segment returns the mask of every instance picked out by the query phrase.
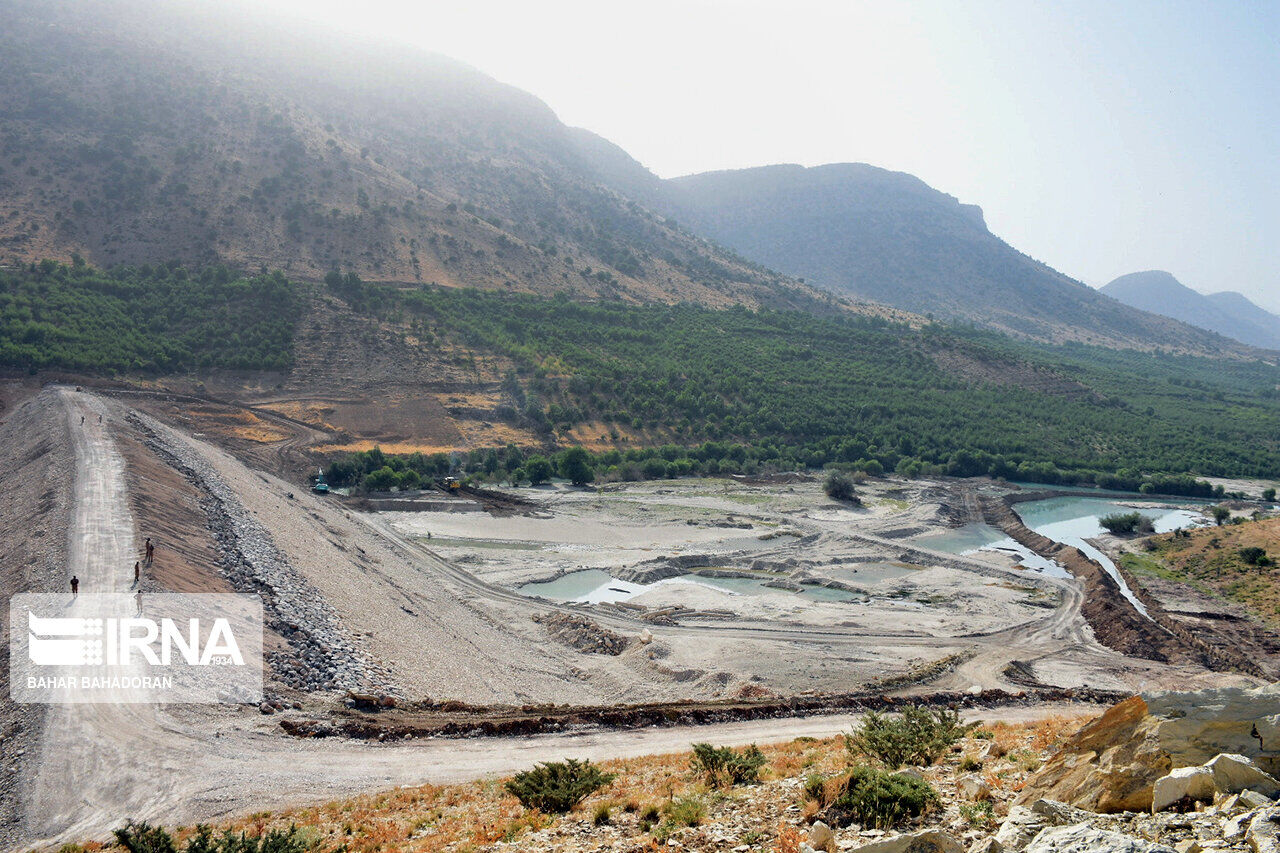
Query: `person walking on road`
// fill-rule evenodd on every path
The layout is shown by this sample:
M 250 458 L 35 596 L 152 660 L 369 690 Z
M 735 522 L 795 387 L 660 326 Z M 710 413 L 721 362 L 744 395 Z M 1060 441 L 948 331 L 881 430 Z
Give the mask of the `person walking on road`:
M 140 617 L 143 615 L 143 602 L 142 604 L 143 595 L 140 591 L 135 594 L 136 608 L 136 615 Z
M 145 563 L 150 566 L 153 562 L 154 554 L 154 545 L 149 537 L 147 536 L 145 546 Z
M 140 562 L 136 561 L 134 568 L 134 584 L 135 586 L 139 585 L 140 581 Z
M 73 597 L 78 597 L 79 580 L 77 576 L 73 574 L 72 578 L 70 580 L 70 586 Z

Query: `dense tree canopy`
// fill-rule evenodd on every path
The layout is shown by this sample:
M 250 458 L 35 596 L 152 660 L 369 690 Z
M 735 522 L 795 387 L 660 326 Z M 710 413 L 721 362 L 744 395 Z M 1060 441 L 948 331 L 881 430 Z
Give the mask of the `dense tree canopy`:
M 78 262 L 71 266 L 45 261 L 15 270 L 0 270 L 0 364 L 36 369 L 52 367 L 92 372 L 163 372 L 215 368 L 250 369 L 284 369 L 292 364 L 293 331 L 298 309 L 295 287 L 280 273 L 247 278 L 220 267 L 208 267 L 193 276 L 180 266 L 132 267 L 103 272 Z
M 868 471 L 940 472 L 963 476 L 985 474 L 1054 483 L 1057 471 L 1098 473 L 1109 487 L 1195 494 L 1205 491 L 1189 475 L 1273 476 L 1280 468 L 1279 369 L 1269 364 L 1079 346 L 1049 347 L 1022 343 L 993 333 L 930 324 L 919 329 L 870 317 L 735 308 L 716 310 L 687 305 L 637 305 L 434 288 L 386 289 L 376 295 L 376 302 L 427 340 L 446 339 L 469 350 L 503 356 L 516 366 L 505 385 L 515 417 L 540 431 L 549 442 L 577 425 L 598 423 L 658 437 L 682 447 L 715 441 L 749 446 L 798 467 L 843 463 Z

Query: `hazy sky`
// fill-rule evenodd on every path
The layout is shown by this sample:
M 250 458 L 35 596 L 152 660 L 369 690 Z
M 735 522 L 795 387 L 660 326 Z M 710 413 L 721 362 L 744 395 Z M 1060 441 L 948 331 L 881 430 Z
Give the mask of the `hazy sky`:
M 917 175 L 933 186 L 983 208 L 990 228 L 1017 248 L 1095 286 L 1127 272 L 1164 268 L 1198 291 L 1239 290 L 1275 311 L 1280 304 L 1280 2 L 1180 2 L 989 0 L 908 3 L 783 0 L 455 0 L 449 3 L 397 0 L 263 0 L 263 4 L 356 32 L 394 38 L 452 56 L 544 99 L 567 124 L 585 127 L 615 142 L 660 176 L 779 163 L 864 162 Z

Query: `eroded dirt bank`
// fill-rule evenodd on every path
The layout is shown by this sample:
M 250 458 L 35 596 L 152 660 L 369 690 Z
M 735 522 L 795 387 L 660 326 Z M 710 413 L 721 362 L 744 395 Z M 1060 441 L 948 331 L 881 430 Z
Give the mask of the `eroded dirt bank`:
M 0 432 L 0 538 L 0 586 L 6 603 L 0 609 L 0 732 L 0 847 L 7 847 L 19 839 L 15 832 L 22 793 L 39 758 L 39 734 L 44 718 L 42 705 L 17 705 L 9 699 L 9 619 L 8 596 L 20 592 L 52 592 L 62 590 L 67 580 L 67 522 L 70 515 L 73 459 L 66 420 L 54 391 L 44 391 L 6 411 Z
M 770 719 L 791 721 L 806 717 L 877 711 L 889 712 L 908 706 L 961 709 L 1030 708 L 1052 703 L 1071 702 L 1101 706 L 1127 698 L 1127 692 L 1086 689 L 1033 689 L 1025 691 L 985 690 L 974 692 L 937 692 L 895 697 L 870 691 L 830 695 L 718 701 L 575 707 L 548 705 L 505 709 L 449 703 L 442 706 L 405 705 L 383 710 L 366 701 L 326 719 L 283 719 L 280 727 L 292 736 L 307 738 L 342 737 L 378 741 L 431 737 L 521 736 L 588 728 L 623 730 L 657 727 L 697 726 Z
M 1014 500 L 983 495 L 980 499 L 983 518 L 989 524 L 1000 529 L 1016 541 L 1041 556 L 1056 561 L 1083 585 L 1085 595 L 1082 612 L 1099 642 L 1126 655 L 1177 664 L 1192 664 L 1218 671 L 1234 671 L 1264 678 L 1268 675 L 1251 660 L 1233 650 L 1205 642 L 1172 617 L 1154 600 L 1144 601 L 1150 618 L 1145 617 L 1124 597 L 1118 584 L 1103 566 L 1077 548 L 1057 542 L 1028 528 L 1013 508 Z

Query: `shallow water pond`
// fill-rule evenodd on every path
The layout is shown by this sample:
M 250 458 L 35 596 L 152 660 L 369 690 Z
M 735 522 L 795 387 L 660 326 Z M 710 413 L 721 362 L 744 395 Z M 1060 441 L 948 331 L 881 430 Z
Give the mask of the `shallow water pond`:
M 582 570 L 566 574 L 553 580 L 524 584 L 516 589 L 520 593 L 564 602 L 583 603 L 615 603 L 627 600 L 657 587 L 676 584 L 694 584 L 717 589 L 736 595 L 754 595 L 771 594 L 794 595 L 818 602 L 847 602 L 863 600 L 863 596 L 843 590 L 812 586 L 806 586 L 798 592 L 766 586 L 766 578 L 712 577 L 689 574 L 666 579 L 649 584 L 640 584 L 614 578 L 603 570 Z
M 1102 516 L 1135 511 L 1128 501 L 1090 496 L 1064 496 L 1016 504 L 1014 508 L 1026 526 L 1055 541 L 1076 547 L 1103 566 L 1117 582 L 1123 594 L 1145 615 L 1145 608 L 1128 587 L 1112 561 L 1086 541 L 1105 532 L 1099 521 Z M 1020 565 L 1056 577 L 1070 576 L 1056 563 L 1039 556 L 987 524 L 972 524 L 955 530 L 915 538 L 912 544 L 959 555 L 968 555 L 980 550 L 996 550 L 1017 556 Z M 1151 518 L 1157 533 L 1204 523 L 1205 519 L 1201 513 L 1170 504 L 1136 508 L 1138 512 Z M 1136 501 L 1142 503 L 1157 503 L 1156 499 Z

